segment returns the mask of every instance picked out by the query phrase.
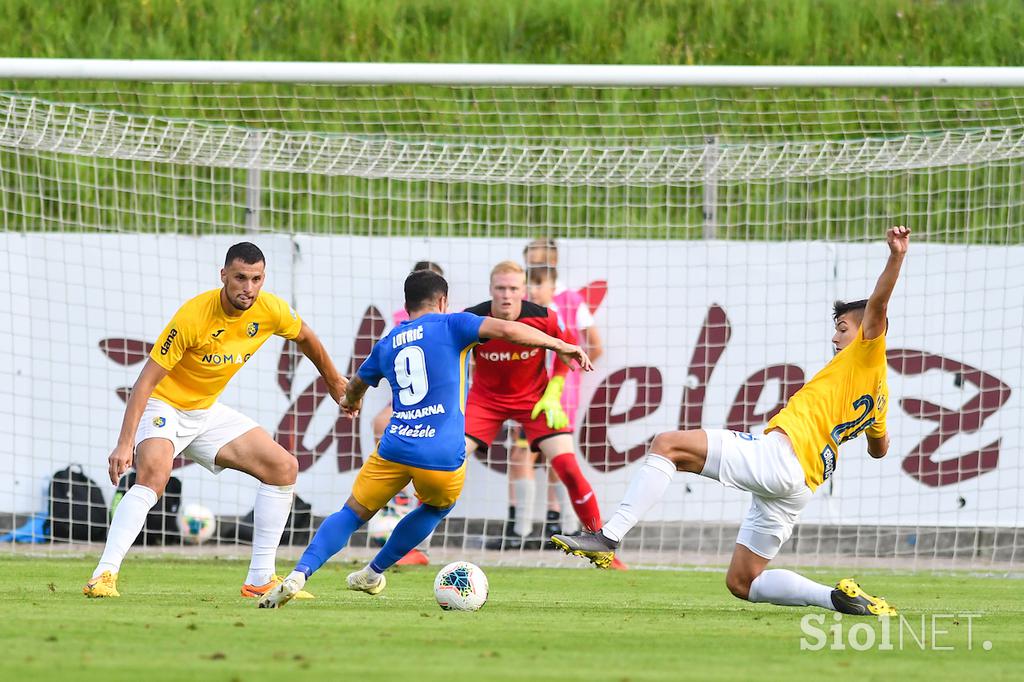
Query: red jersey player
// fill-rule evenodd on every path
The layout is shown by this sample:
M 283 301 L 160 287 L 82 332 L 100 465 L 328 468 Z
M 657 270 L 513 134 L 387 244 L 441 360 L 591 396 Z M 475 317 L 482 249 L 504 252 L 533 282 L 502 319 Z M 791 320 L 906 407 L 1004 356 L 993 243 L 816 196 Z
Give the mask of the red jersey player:
M 547 458 L 555 472 L 568 489 L 575 512 L 585 528 L 594 531 L 602 527 L 600 510 L 592 488 L 580 469 L 573 448 L 572 435 L 560 398 L 568 367 L 556 358 L 550 380 L 547 372 L 545 351 L 493 339 L 473 349 L 475 367 L 466 407 L 466 442 L 467 456 L 478 449 L 487 450 L 506 420 L 514 420 L 521 425 L 532 448 Z M 513 261 L 503 261 L 493 268 L 490 279 L 491 300 L 468 309 L 471 313 L 524 323 L 575 345 L 574 336 L 563 327 L 554 311 L 523 300 L 526 286 L 524 269 Z

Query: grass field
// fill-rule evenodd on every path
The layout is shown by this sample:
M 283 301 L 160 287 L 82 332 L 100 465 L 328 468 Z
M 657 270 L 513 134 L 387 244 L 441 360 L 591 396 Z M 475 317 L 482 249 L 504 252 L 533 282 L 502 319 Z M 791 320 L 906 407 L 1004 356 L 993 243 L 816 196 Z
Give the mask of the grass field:
M 834 625 L 831 614 L 815 609 L 790 609 L 743 603 L 728 595 L 719 572 L 638 570 L 627 573 L 549 569 L 488 569 L 492 598 L 478 614 L 444 613 L 434 603 L 431 587 L 435 568 L 394 569 L 385 595 L 375 598 L 340 589 L 350 564 L 330 564 L 309 583 L 316 601 L 295 603 L 279 611 L 257 610 L 253 602 L 235 596 L 246 565 L 232 561 L 128 560 L 120 586 L 122 598 L 89 602 L 79 591 L 94 559 L 36 559 L 5 557 L 0 560 L 9 587 L 0 594 L 0 639 L 6 648 L 3 679 L 144 680 L 261 680 L 301 678 L 343 680 L 529 680 L 828 679 L 1018 680 L 1024 662 L 1021 581 L 958 575 L 869 573 L 858 575 L 867 588 L 880 591 L 901 608 L 908 622 L 891 626 L 892 651 L 854 651 L 847 638 L 851 624 L 867 623 L 881 640 L 881 625 L 871 618 L 842 621 L 844 650 L 823 649 L 801 652 L 800 641 L 817 642 L 800 631 L 803 615 L 825 615 L 822 631 Z M 837 572 L 809 571 L 808 575 L 827 582 L 840 577 Z M 965 614 L 973 614 L 970 647 Z M 926 641 L 921 649 L 922 615 Z M 937 637 L 931 637 L 933 615 Z
M 0 49 L 1 56 L 344 61 L 435 61 L 692 64 L 936 64 L 1018 65 L 1022 49 L 1019 27 L 1024 21 L 1024 5 L 1013 0 L 944 1 L 940 0 L 652 0 L 640 3 L 609 0 L 327 0 L 276 2 L 264 0 L 122 0 L 67 2 L 56 0 L 8 0 L 0 5 L 0 25 L 10 28 Z

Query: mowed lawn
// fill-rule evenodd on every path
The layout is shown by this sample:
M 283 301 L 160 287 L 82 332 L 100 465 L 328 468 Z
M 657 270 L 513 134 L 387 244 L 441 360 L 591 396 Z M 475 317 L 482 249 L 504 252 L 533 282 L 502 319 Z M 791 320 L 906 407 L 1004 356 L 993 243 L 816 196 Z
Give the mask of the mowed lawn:
M 906 622 L 890 622 L 889 650 L 879 650 L 883 632 L 878 620 L 848 618 L 837 624 L 829 611 L 746 604 L 729 596 L 718 571 L 633 570 L 627 573 L 564 569 L 488 568 L 492 597 L 480 613 L 443 613 L 431 594 L 435 567 L 393 570 L 385 593 L 377 598 L 345 591 L 342 586 L 350 564 L 330 564 L 308 584 L 318 598 L 276 611 L 255 609 L 255 602 L 236 596 L 246 565 L 237 561 L 129 558 L 119 586 L 123 596 L 114 600 L 86 600 L 79 591 L 95 559 L 0 557 L 7 588 L 0 592 L 0 640 L 4 645 L 3 680 L 279 680 L 302 679 L 361 680 L 519 680 L 838 679 L 1017 680 L 1024 669 L 1024 581 L 957 574 L 859 572 L 864 587 L 884 594 L 903 611 Z M 815 570 L 807 574 L 829 583 L 842 576 L 838 572 Z M 800 621 L 807 615 L 820 617 L 809 625 L 824 634 L 804 633 Z M 875 645 L 862 652 L 850 646 L 851 626 L 857 646 L 873 638 Z M 815 647 L 827 638 L 819 650 L 801 650 L 801 641 Z M 833 651 L 834 629 L 843 648 Z

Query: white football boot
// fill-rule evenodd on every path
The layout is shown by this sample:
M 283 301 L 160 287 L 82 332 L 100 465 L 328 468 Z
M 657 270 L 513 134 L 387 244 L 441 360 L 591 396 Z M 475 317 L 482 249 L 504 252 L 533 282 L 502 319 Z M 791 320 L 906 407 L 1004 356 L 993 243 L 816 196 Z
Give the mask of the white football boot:
M 347 585 L 349 590 L 366 592 L 371 595 L 376 595 L 382 592 L 386 585 L 386 577 L 382 574 L 376 574 L 368 566 L 347 576 Z

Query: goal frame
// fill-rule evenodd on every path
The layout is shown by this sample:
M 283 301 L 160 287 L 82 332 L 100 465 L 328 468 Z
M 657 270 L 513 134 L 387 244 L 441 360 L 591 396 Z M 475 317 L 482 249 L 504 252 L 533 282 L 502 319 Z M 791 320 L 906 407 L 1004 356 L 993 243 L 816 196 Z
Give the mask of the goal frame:
M 772 66 L 712 65 L 689 66 L 659 65 L 421 63 L 320 62 L 1 58 L 0 77 L 7 79 L 202 82 L 305 83 L 347 85 L 371 84 L 388 85 L 642 87 L 808 87 L 851 88 L 855 87 L 1000 88 L 1024 88 L 1024 67 L 924 66 Z
M 695 66 L 520 64 L 315 62 L 293 62 L 170 60 L 40 59 L 0 58 L 0 78 L 11 81 L 43 80 L 186 83 L 283 83 L 348 86 L 371 85 L 479 87 L 680 88 L 895 88 L 950 89 L 993 88 L 1010 90 L 1024 88 L 1024 67 L 788 66 Z M 245 170 L 247 230 L 260 231 L 261 168 L 252 167 Z M 715 216 L 717 177 L 710 171 L 704 177 L 704 240 L 718 239 Z M 708 138 L 707 167 L 713 167 L 717 152 L 714 138 Z M 699 562 L 699 557 L 679 556 L 685 563 Z M 875 559 L 870 564 L 882 563 Z

